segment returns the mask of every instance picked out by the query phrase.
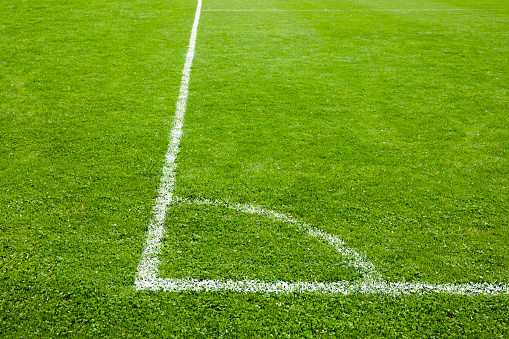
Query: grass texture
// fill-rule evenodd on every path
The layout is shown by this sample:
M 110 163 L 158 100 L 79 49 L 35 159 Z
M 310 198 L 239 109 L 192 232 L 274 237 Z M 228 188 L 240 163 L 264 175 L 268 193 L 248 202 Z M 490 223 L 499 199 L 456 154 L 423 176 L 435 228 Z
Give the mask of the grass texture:
M 285 213 L 338 237 L 373 262 L 384 280 L 440 283 L 463 282 L 509 283 L 508 164 L 509 135 L 507 54 L 509 7 L 507 1 L 445 0 L 436 1 L 212 0 L 203 3 L 177 172 L 176 194 L 184 198 L 203 198 L 257 205 Z M 344 337 L 504 337 L 509 335 L 509 297 L 432 295 L 390 296 L 193 292 L 171 293 L 135 292 L 133 285 L 159 181 L 196 5 L 195 1 L 5 0 L 0 4 L 0 336 L 5 337 Z M 342 265 L 339 253 L 285 224 L 210 206 L 177 205 L 168 216 L 160 268 L 166 278 L 338 281 L 356 279 L 356 272 Z

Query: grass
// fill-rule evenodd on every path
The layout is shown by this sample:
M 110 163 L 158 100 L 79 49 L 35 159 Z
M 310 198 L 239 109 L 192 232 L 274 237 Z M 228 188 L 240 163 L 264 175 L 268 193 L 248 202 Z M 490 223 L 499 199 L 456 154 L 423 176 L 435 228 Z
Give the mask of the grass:
M 205 12 L 195 63 L 187 123 L 187 134 L 183 140 L 178 171 L 177 194 L 260 204 L 295 215 L 329 232 L 338 234 L 349 244 L 367 255 L 388 279 L 439 282 L 464 281 L 506 281 L 507 259 L 507 168 L 506 163 L 507 111 L 503 72 L 490 67 L 503 64 L 506 57 L 499 50 L 501 41 L 498 33 L 477 35 L 445 27 L 449 17 L 456 18 L 457 12 L 441 14 L 441 24 L 434 20 L 426 25 L 422 22 L 437 15 L 425 12 L 399 14 L 383 27 L 378 23 L 388 21 L 386 12 L 342 14 L 339 26 L 336 12 L 215 12 L 211 17 Z M 469 17 L 469 29 L 485 23 L 488 18 L 477 13 L 460 15 Z
M 297 281 L 327 281 L 350 280 L 357 278 L 358 274 L 350 270 L 342 263 L 340 254 L 332 247 L 308 236 L 305 232 L 296 230 L 294 225 L 266 220 L 260 217 L 249 215 L 241 215 L 237 212 L 211 207 L 194 206 L 190 208 L 184 205 L 172 208 L 171 216 L 168 220 L 167 235 L 161 257 L 170 259 L 162 263 L 161 272 L 166 273 L 168 278 L 185 278 L 192 277 L 198 279 L 232 280 Z
M 392 1 L 334 2 L 325 0 L 291 1 L 214 1 L 204 3 L 191 79 L 189 100 L 178 164 L 176 194 L 188 198 L 199 197 L 259 205 L 291 215 L 340 238 L 369 258 L 387 281 L 466 282 L 509 282 L 508 195 L 507 8 L 505 1 Z M 348 337 L 371 336 L 444 337 L 463 336 L 504 337 L 509 334 L 509 296 L 345 296 L 209 293 L 168 293 L 134 292 L 133 284 L 156 194 L 196 4 L 188 1 L 5 1 L 0 6 L 0 334 L 5 337 L 103 336 L 108 337 L 192 337 L 251 336 Z M 179 206 L 170 213 L 161 268 L 164 276 L 211 279 L 246 278 L 335 281 L 355 279 L 355 272 L 343 266 L 337 254 L 284 224 L 211 207 Z M 212 12 L 208 9 L 294 9 L 300 12 Z

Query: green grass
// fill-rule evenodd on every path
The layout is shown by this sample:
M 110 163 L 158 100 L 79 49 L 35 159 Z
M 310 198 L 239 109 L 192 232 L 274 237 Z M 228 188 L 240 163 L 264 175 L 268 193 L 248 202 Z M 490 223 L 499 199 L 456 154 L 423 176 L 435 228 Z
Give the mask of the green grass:
M 509 8 L 507 1 L 349 1 L 309 0 L 233 1 L 204 1 L 190 86 L 190 95 L 178 163 L 176 194 L 188 198 L 198 197 L 258 205 L 291 215 L 340 238 L 371 260 L 387 281 L 448 282 L 509 282 L 508 169 L 509 130 L 507 53 Z M 3 337 L 107 336 L 144 337 L 336 337 L 383 336 L 404 337 L 506 337 L 509 333 L 509 297 L 416 296 L 344 296 L 213 293 L 168 293 L 134 292 L 133 285 L 159 181 L 196 5 L 195 1 L 38 1 L 4 0 L 0 8 L 0 332 Z M 217 208 L 182 205 L 171 210 L 162 255 L 161 274 L 170 278 L 297 280 L 335 281 L 356 279 L 355 271 L 343 266 L 337 253 L 286 225 Z M 341 12 L 210 12 L 206 9 L 329 9 Z M 472 11 L 417 11 L 421 9 L 459 9 Z
M 507 77 L 499 67 L 505 63 L 503 37 L 499 34 L 506 17 L 496 13 L 440 13 L 440 21 L 435 13 L 423 12 L 390 14 L 377 12 L 339 14 L 335 12 L 214 12 L 212 16 L 205 12 L 195 63 L 187 123 L 178 170 L 177 194 L 260 204 L 295 215 L 339 237 L 368 256 L 388 279 L 398 281 L 402 279 L 433 282 L 506 281 L 509 262 L 507 234 L 507 150 L 508 130 L 506 85 Z M 469 31 L 490 21 L 493 31 L 476 34 L 458 30 L 458 16 L 469 24 Z
M 238 280 L 291 281 L 327 281 L 350 280 L 358 278 L 358 274 L 352 271 L 342 263 L 340 254 L 332 247 L 308 236 L 305 232 L 296 230 L 295 225 L 267 220 L 261 217 L 248 214 L 242 215 L 235 211 L 225 210 L 217 207 L 187 206 L 174 206 L 168 220 L 167 235 L 161 258 L 169 258 L 163 262 L 160 269 L 169 278 L 185 278 L 192 277 L 196 279 Z

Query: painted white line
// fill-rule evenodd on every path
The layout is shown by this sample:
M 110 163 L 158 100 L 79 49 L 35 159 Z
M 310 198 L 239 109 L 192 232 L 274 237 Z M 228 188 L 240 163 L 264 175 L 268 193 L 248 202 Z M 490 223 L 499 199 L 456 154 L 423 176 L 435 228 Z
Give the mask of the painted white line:
M 433 284 L 397 282 L 393 283 L 378 281 L 351 281 L 329 282 L 290 282 L 280 281 L 272 283 L 254 280 L 239 281 L 227 280 L 223 281 L 217 280 L 171 279 L 164 279 L 158 278 L 146 283 L 140 290 L 177 292 L 188 291 L 202 292 L 213 291 L 230 291 L 240 293 L 280 293 L 284 294 L 293 293 L 338 294 L 346 295 L 363 294 L 406 295 L 415 294 L 419 295 L 432 294 L 449 294 L 473 296 L 484 295 L 509 295 L 509 285 L 505 284 L 475 283 L 453 284 Z
M 325 9 L 305 9 L 301 10 L 293 9 L 206 9 L 202 11 L 206 12 L 422 12 L 445 11 L 505 11 L 509 10 L 509 9 L 472 9 L 453 8 L 449 9 L 339 9 L 335 10 Z
M 332 235 L 315 228 L 304 222 L 297 220 L 290 216 L 249 204 L 232 203 L 215 200 L 201 199 L 196 199 L 190 200 L 178 197 L 174 198 L 175 203 L 180 203 L 196 205 L 208 205 L 222 207 L 249 214 L 255 214 L 266 217 L 270 219 L 294 225 L 306 232 L 311 236 L 316 238 L 325 243 L 335 248 L 342 256 L 346 264 L 354 269 L 361 274 L 363 280 L 376 281 L 381 280 L 381 276 L 373 265 L 365 256 L 360 254 L 352 248 L 347 245 L 344 241 Z
M 372 264 L 364 257 L 348 246 L 340 239 L 284 214 L 248 204 L 231 203 L 216 200 L 198 199 L 188 199 L 177 197 L 173 197 L 172 203 L 177 204 L 204 205 L 222 207 L 249 214 L 255 214 L 279 221 L 295 225 L 303 230 L 334 247 L 341 253 L 348 264 L 363 274 L 363 279 L 356 281 L 322 282 L 308 281 L 286 282 L 288 281 L 267 282 L 256 280 L 214 280 L 180 279 L 158 278 L 157 273 L 146 279 L 137 281 L 134 289 L 139 290 L 177 292 L 188 291 L 202 292 L 213 291 L 228 291 L 240 293 L 304 293 L 327 294 L 340 294 L 344 295 L 361 294 L 407 295 L 412 294 L 422 295 L 431 294 L 450 294 L 474 296 L 479 295 L 509 295 L 509 284 L 479 283 L 447 284 L 440 284 L 396 282 L 384 282 Z
M 185 63 L 182 73 L 180 91 L 177 103 L 173 127 L 170 133 L 170 139 L 162 172 L 163 172 L 158 190 L 158 194 L 153 207 L 152 216 L 147 233 L 147 237 L 145 247 L 138 267 L 138 271 L 136 275 L 135 286 L 138 286 L 139 282 L 157 278 L 159 260 L 158 255 L 160 251 L 161 244 L 161 240 L 164 235 L 164 225 L 167 209 L 172 200 L 175 186 L 175 179 L 176 159 L 178 154 L 188 97 L 188 89 L 191 71 L 192 62 L 194 57 L 198 25 L 200 19 L 202 0 L 198 0 L 198 2 Z
M 397 283 L 384 282 L 371 262 L 348 246 L 340 239 L 286 215 L 251 205 L 199 199 L 191 200 L 174 197 L 176 160 L 178 154 L 188 96 L 188 89 L 201 10 L 202 0 L 198 0 L 198 4 L 192 29 L 188 51 L 183 71 L 173 127 L 170 133 L 170 140 L 163 167 L 163 171 L 148 230 L 146 244 L 139 264 L 134 286 L 135 290 L 168 291 L 231 291 L 245 293 L 291 293 L 350 294 L 389 294 L 393 295 L 439 293 L 469 295 L 488 295 L 509 294 L 509 285 L 505 284 L 476 283 L 454 284 Z M 256 214 L 298 226 L 309 234 L 331 245 L 340 252 L 347 263 L 361 273 L 364 278 L 360 281 L 320 282 L 289 282 L 281 281 L 272 283 L 254 280 L 242 281 L 220 280 L 170 279 L 159 278 L 159 255 L 161 247 L 161 241 L 165 233 L 164 224 L 168 207 L 171 203 L 181 203 L 220 206 L 247 213 Z

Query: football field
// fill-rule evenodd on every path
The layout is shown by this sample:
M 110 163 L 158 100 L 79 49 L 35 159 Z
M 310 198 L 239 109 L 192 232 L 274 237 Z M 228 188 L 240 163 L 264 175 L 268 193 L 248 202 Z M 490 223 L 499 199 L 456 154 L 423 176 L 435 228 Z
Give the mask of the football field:
M 100 1 L 6 0 L 0 6 L 0 335 L 10 337 L 101 336 L 114 337 L 444 337 L 465 336 L 504 337 L 509 335 L 509 154 L 508 74 L 509 8 L 508 1 L 424 0 L 407 1 L 255 0 Z

